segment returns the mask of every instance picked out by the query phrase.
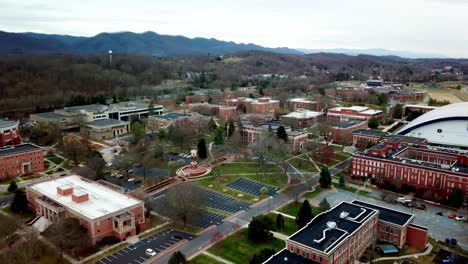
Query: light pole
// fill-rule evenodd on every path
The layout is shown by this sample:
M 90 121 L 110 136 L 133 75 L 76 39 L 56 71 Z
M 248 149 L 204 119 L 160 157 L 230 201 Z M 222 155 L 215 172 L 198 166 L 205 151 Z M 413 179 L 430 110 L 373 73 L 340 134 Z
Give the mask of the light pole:
M 268 209 L 269 207 L 268 212 L 272 211 L 271 210 L 271 208 L 270 201 L 273 197 L 274 196 L 269 196 L 268 201 Z

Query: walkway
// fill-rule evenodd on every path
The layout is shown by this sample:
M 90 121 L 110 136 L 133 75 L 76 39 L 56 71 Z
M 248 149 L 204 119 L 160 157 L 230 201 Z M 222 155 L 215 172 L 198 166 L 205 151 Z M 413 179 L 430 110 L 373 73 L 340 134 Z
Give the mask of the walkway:
M 287 218 L 293 219 L 297 219 L 295 217 L 285 213 L 274 210 L 272 212 L 277 214 L 281 214 L 283 216 Z
M 288 236 L 284 235 L 284 234 L 272 231 L 271 232 L 273 235 L 273 237 L 277 238 L 284 241 L 288 239 Z
M 419 256 L 424 256 L 430 254 L 433 248 L 432 244 L 428 243 L 427 242 L 427 247 L 425 251 L 421 253 L 419 253 L 407 255 L 395 257 L 383 257 L 375 259 L 372 261 L 375 262 L 387 260 L 397 260 L 409 258 L 416 258 Z
M 226 264 L 234 264 L 234 263 L 229 261 L 225 259 L 210 253 L 206 251 L 203 251 L 202 254 L 206 255 L 218 261 L 219 262 Z

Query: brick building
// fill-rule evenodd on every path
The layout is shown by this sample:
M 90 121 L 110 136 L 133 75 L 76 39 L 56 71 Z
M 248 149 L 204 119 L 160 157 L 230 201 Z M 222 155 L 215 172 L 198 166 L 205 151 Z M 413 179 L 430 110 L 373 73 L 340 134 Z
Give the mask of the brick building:
M 188 105 L 190 113 L 191 112 L 196 112 L 203 115 L 211 115 L 216 116 L 226 121 L 227 120 L 231 120 L 236 116 L 237 112 L 237 108 L 234 106 L 229 106 L 219 105 L 204 103 L 194 103 Z
M 379 182 L 389 182 L 398 186 L 404 184 L 411 186 L 417 191 L 423 192 L 437 199 L 444 198 L 454 187 L 459 188 L 464 194 L 468 193 L 468 152 L 462 150 L 436 147 L 426 145 L 428 140 L 410 137 L 392 136 L 383 143 L 378 144 L 366 151 L 354 153 L 352 157 L 351 172 L 351 177 L 364 177 L 373 179 Z
M 309 100 L 302 98 L 292 98 L 287 101 L 288 108 L 292 110 L 301 109 L 305 109 L 309 110 L 318 111 L 317 108 L 317 103 L 318 102 Z
M 375 130 L 365 129 L 358 129 L 353 131 L 352 132 L 352 145 L 359 149 L 364 149 L 371 144 L 373 145 L 378 143 L 381 140 L 390 136 L 391 134 L 388 132 L 384 132 Z
M 352 131 L 359 129 L 363 129 L 368 127 L 367 122 L 368 121 L 356 120 L 350 120 L 348 121 L 338 122 L 333 124 L 330 130 L 330 139 L 333 143 L 338 144 L 351 145 L 353 141 L 353 138 Z
M 89 137 L 95 140 L 103 140 L 112 139 L 128 133 L 130 132 L 130 123 L 127 121 L 122 121 L 115 119 L 103 119 L 99 120 L 95 120 L 91 122 L 85 124 L 81 126 L 81 134 Z
M 337 107 L 329 109 L 327 113 L 327 119 L 332 122 L 340 122 L 352 120 L 364 120 L 368 121 L 370 118 L 374 117 L 379 121 L 383 119 L 383 112 L 379 110 L 374 110 L 367 107 L 361 106 L 353 106 L 351 107 Z
M 315 125 L 316 124 L 324 119 L 324 114 L 323 112 L 319 112 L 311 111 L 303 109 L 299 109 L 295 111 L 282 116 L 280 118 L 282 122 L 291 126 L 294 128 L 303 128 Z
M 258 125 L 252 125 L 251 123 L 243 122 L 242 125 L 243 130 L 242 133 L 242 138 L 245 143 L 250 144 L 255 142 L 262 134 L 271 129 L 275 134 L 277 130 L 282 124 L 275 122 L 269 122 Z M 301 130 L 295 130 L 288 126 L 284 126 L 286 132 L 288 137 L 288 144 L 291 152 L 299 152 L 303 150 L 304 144 L 307 139 L 307 133 Z
M 14 177 L 25 174 L 30 174 L 45 171 L 44 160 L 44 156 L 42 148 L 35 145 L 28 143 L 24 143 L 26 144 L 22 144 L 11 146 L 7 146 L 0 148 L 0 179 L 3 180 L 9 178 Z
M 225 104 L 228 106 L 235 106 L 239 110 L 246 113 L 258 114 L 267 116 L 274 117 L 276 112 L 280 110 L 280 104 L 279 100 L 274 100 L 269 97 L 263 97 L 256 99 L 241 97 L 237 97 L 239 98 L 225 100 Z
M 1 120 L 0 118 L 0 147 L 3 147 L 9 145 L 11 146 L 20 144 L 21 142 L 20 132 L 18 128 L 19 124 L 19 121 L 7 120 Z
M 343 202 L 329 210 L 316 216 L 304 227 L 286 239 L 286 248 L 269 258 L 265 263 L 271 264 L 280 263 L 341 264 L 355 263 L 364 253 L 366 249 L 376 241 L 390 243 L 401 249 L 405 244 L 419 248 L 425 249 L 427 241 L 427 228 L 412 224 L 414 215 L 376 205 L 354 200 L 354 202 Z
M 27 198 L 31 208 L 35 211 L 37 215 L 45 218 L 51 222 L 53 222 L 60 218 L 75 218 L 79 220 L 81 225 L 85 227 L 90 238 L 93 244 L 97 242 L 104 237 L 109 236 L 113 236 L 122 240 L 135 235 L 146 228 L 149 223 L 145 217 L 144 202 L 119 192 L 100 183 L 89 180 L 76 175 L 71 175 L 31 185 L 26 187 Z

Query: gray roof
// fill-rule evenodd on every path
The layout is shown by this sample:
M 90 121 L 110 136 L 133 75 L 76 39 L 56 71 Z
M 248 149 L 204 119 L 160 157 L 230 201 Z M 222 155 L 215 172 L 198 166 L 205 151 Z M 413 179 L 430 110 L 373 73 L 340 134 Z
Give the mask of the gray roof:
M 162 115 L 160 115 L 155 117 L 167 120 L 173 120 L 182 117 L 186 117 L 190 115 L 182 113 L 174 112 L 169 112 L 171 113 L 166 113 Z
M 18 121 L 14 120 L 4 120 L 0 119 L 0 127 L 5 127 L 13 125 Z
M 83 110 L 87 111 L 96 112 L 103 111 L 107 109 L 107 106 L 99 104 L 92 104 L 90 105 L 75 106 L 69 107 L 65 107 L 64 110 L 68 112 L 72 111 L 78 111 Z
M 359 120 L 352 120 L 348 121 L 341 122 L 334 124 L 334 127 L 341 128 L 348 128 L 354 126 L 355 126 L 362 123 L 362 122 L 366 122 L 365 121 Z
M 360 135 L 364 135 L 373 137 L 377 137 L 377 138 L 389 136 L 391 134 L 388 132 L 384 132 L 376 130 L 362 129 L 359 129 L 352 131 L 352 134 Z
M 114 119 L 102 119 L 98 120 L 95 120 L 86 124 L 86 125 L 93 126 L 103 126 L 101 127 L 108 126 L 113 126 L 124 125 L 128 125 L 129 123 L 130 122 Z
M 35 145 L 29 143 L 25 143 L 25 144 L 10 146 L 0 148 L 0 157 L 19 153 L 26 152 L 34 150 L 42 150 L 41 148 Z
M 60 119 L 68 117 L 60 114 L 58 114 L 54 112 L 45 112 L 43 113 L 37 113 L 32 115 L 34 115 L 49 119 Z

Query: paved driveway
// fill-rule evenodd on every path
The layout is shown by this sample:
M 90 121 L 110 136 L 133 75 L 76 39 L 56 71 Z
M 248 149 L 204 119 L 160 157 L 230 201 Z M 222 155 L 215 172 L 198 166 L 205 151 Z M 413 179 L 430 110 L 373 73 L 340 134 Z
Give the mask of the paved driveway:
M 7 196 L 0 198 L 0 207 L 7 206 L 11 204 L 13 200 L 14 196 L 15 195 L 10 195 L 8 196 Z
M 326 198 L 332 207 L 343 201 L 361 200 L 367 202 L 401 211 L 415 214 L 415 218 L 414 223 L 420 225 L 428 227 L 429 235 L 441 241 L 445 241 L 445 238 L 457 238 L 459 244 L 464 248 L 468 248 L 468 224 L 447 218 L 448 211 L 434 206 L 427 206 L 427 210 L 423 211 L 423 210 L 414 209 L 395 203 L 388 202 L 364 196 L 357 195 L 353 193 L 339 189 L 337 189 L 337 192 L 329 191 L 322 192 L 312 200 L 313 204 L 318 205 L 323 198 Z M 441 216 L 434 214 L 438 211 L 442 211 L 445 216 Z
M 184 239 L 190 240 L 194 238 L 194 235 L 179 231 L 175 230 L 167 229 L 138 242 L 123 249 L 96 262 L 98 264 L 141 264 L 152 257 L 145 253 L 146 249 L 150 248 L 158 254 L 166 249 L 174 247 L 174 245 Z

